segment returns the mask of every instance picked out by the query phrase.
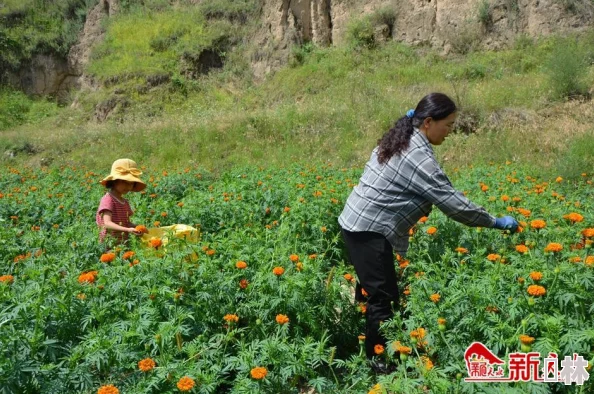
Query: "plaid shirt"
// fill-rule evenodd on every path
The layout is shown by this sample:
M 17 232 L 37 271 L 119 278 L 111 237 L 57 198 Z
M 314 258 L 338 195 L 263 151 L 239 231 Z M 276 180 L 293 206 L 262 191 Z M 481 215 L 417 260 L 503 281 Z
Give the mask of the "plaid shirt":
M 482 208 L 472 203 L 460 192 L 455 189 L 436 161 L 432 147 L 424 134 L 415 128 L 408 149 L 401 154 L 393 156 L 387 163 L 379 164 L 377 146 L 373 151 L 359 182 L 352 191 L 338 220 L 342 228 L 350 232 L 371 231 L 384 235 L 391 244 L 395 252 L 404 255 L 408 249 L 409 231 L 421 217 L 428 215 L 434 205 L 450 218 L 469 226 L 492 228 L 496 219 Z

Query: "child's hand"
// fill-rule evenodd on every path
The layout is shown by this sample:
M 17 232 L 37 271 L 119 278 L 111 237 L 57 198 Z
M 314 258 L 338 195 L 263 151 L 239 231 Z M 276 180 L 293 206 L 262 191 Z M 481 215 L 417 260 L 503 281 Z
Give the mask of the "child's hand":
M 129 232 L 134 234 L 138 236 L 141 236 L 143 233 L 144 232 L 135 228 L 128 228 Z
M 135 227 L 135 231 L 140 232 L 140 234 L 148 233 L 148 229 L 143 225 L 138 225 Z

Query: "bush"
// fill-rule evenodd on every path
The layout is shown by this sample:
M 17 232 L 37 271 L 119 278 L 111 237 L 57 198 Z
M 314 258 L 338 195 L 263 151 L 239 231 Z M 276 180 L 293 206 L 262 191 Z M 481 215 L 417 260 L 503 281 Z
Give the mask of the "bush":
M 588 87 L 584 80 L 588 73 L 588 65 L 586 57 L 580 49 L 576 41 L 571 39 L 560 39 L 554 44 L 549 58 L 545 66 L 548 74 L 551 94 L 551 98 L 556 99 L 576 98 L 585 96 L 588 92 Z
M 581 174 L 586 173 L 589 175 L 594 172 L 594 161 L 592 161 L 592 152 L 594 152 L 594 133 L 590 131 L 590 133 L 576 139 L 568 146 L 565 154 L 561 155 L 556 164 L 557 174 L 556 174 L 568 179 L 577 179 L 582 178 Z
M 351 21 L 347 29 L 347 39 L 350 45 L 356 48 L 360 48 L 362 47 L 370 49 L 375 47 L 376 45 L 374 34 L 374 26 L 369 18 L 364 18 Z
M 478 11 L 478 18 L 479 22 L 483 24 L 486 27 L 490 26 L 492 22 L 491 7 L 488 0 L 484 0 L 479 4 Z

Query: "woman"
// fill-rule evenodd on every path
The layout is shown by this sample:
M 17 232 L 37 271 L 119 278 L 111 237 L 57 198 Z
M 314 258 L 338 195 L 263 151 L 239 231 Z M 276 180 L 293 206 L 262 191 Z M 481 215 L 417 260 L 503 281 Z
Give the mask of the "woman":
M 457 117 L 457 105 L 447 96 L 440 93 L 431 93 L 423 98 L 414 110 L 410 110 L 378 141 L 379 146 L 374 149 L 359 182 L 348 198 L 343 211 L 338 219 L 351 263 L 354 265 L 359 280 L 356 297 L 360 299 L 361 287 L 368 293 L 366 316 L 366 354 L 375 370 L 379 372 L 387 372 L 386 365 L 373 359 L 375 345 L 386 346 L 386 339 L 379 333 L 380 322 L 393 318 L 391 303 L 398 306 L 398 294 L 397 279 L 394 264 L 394 252 L 404 256 L 408 248 L 409 231 L 421 217 L 428 215 L 434 205 L 450 218 L 469 226 L 516 231 L 518 224 L 513 217 L 495 218 L 482 208 L 472 203 L 460 192 L 455 190 L 436 160 L 431 145 L 440 145 L 451 131 Z

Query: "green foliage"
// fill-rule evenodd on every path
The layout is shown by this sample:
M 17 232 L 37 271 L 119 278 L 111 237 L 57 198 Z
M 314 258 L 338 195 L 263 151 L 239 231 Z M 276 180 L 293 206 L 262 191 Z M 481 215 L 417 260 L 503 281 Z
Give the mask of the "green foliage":
M 388 5 L 374 11 L 370 16 L 370 20 L 374 26 L 385 24 L 389 26 L 391 29 L 394 25 L 398 14 L 397 8 L 392 5 Z
M 48 117 L 56 115 L 58 111 L 57 105 L 53 102 L 43 99 L 39 99 L 33 100 L 21 92 L 8 89 L 0 89 L 0 131 L 17 126 L 24 123 L 34 123 Z
M 371 49 L 375 47 L 376 43 L 374 33 L 374 25 L 369 17 L 365 17 L 352 20 L 348 25 L 346 34 L 347 40 L 352 47 L 357 48 L 364 48 Z
M 588 88 L 586 81 L 589 69 L 588 58 L 583 50 L 583 46 L 575 39 L 570 38 L 566 39 L 560 39 L 555 42 L 545 66 L 548 74 L 552 99 L 561 99 L 581 97 L 587 94 Z
M 564 152 L 560 156 L 555 166 L 557 173 L 563 177 L 570 179 L 580 179 L 583 173 L 589 174 L 594 172 L 594 163 L 592 159 L 592 152 L 594 152 L 594 133 L 589 133 L 572 141 Z
M 491 7 L 489 0 L 483 0 L 479 3 L 478 10 L 478 18 L 479 22 L 483 24 L 485 26 L 490 26 L 492 22 Z

